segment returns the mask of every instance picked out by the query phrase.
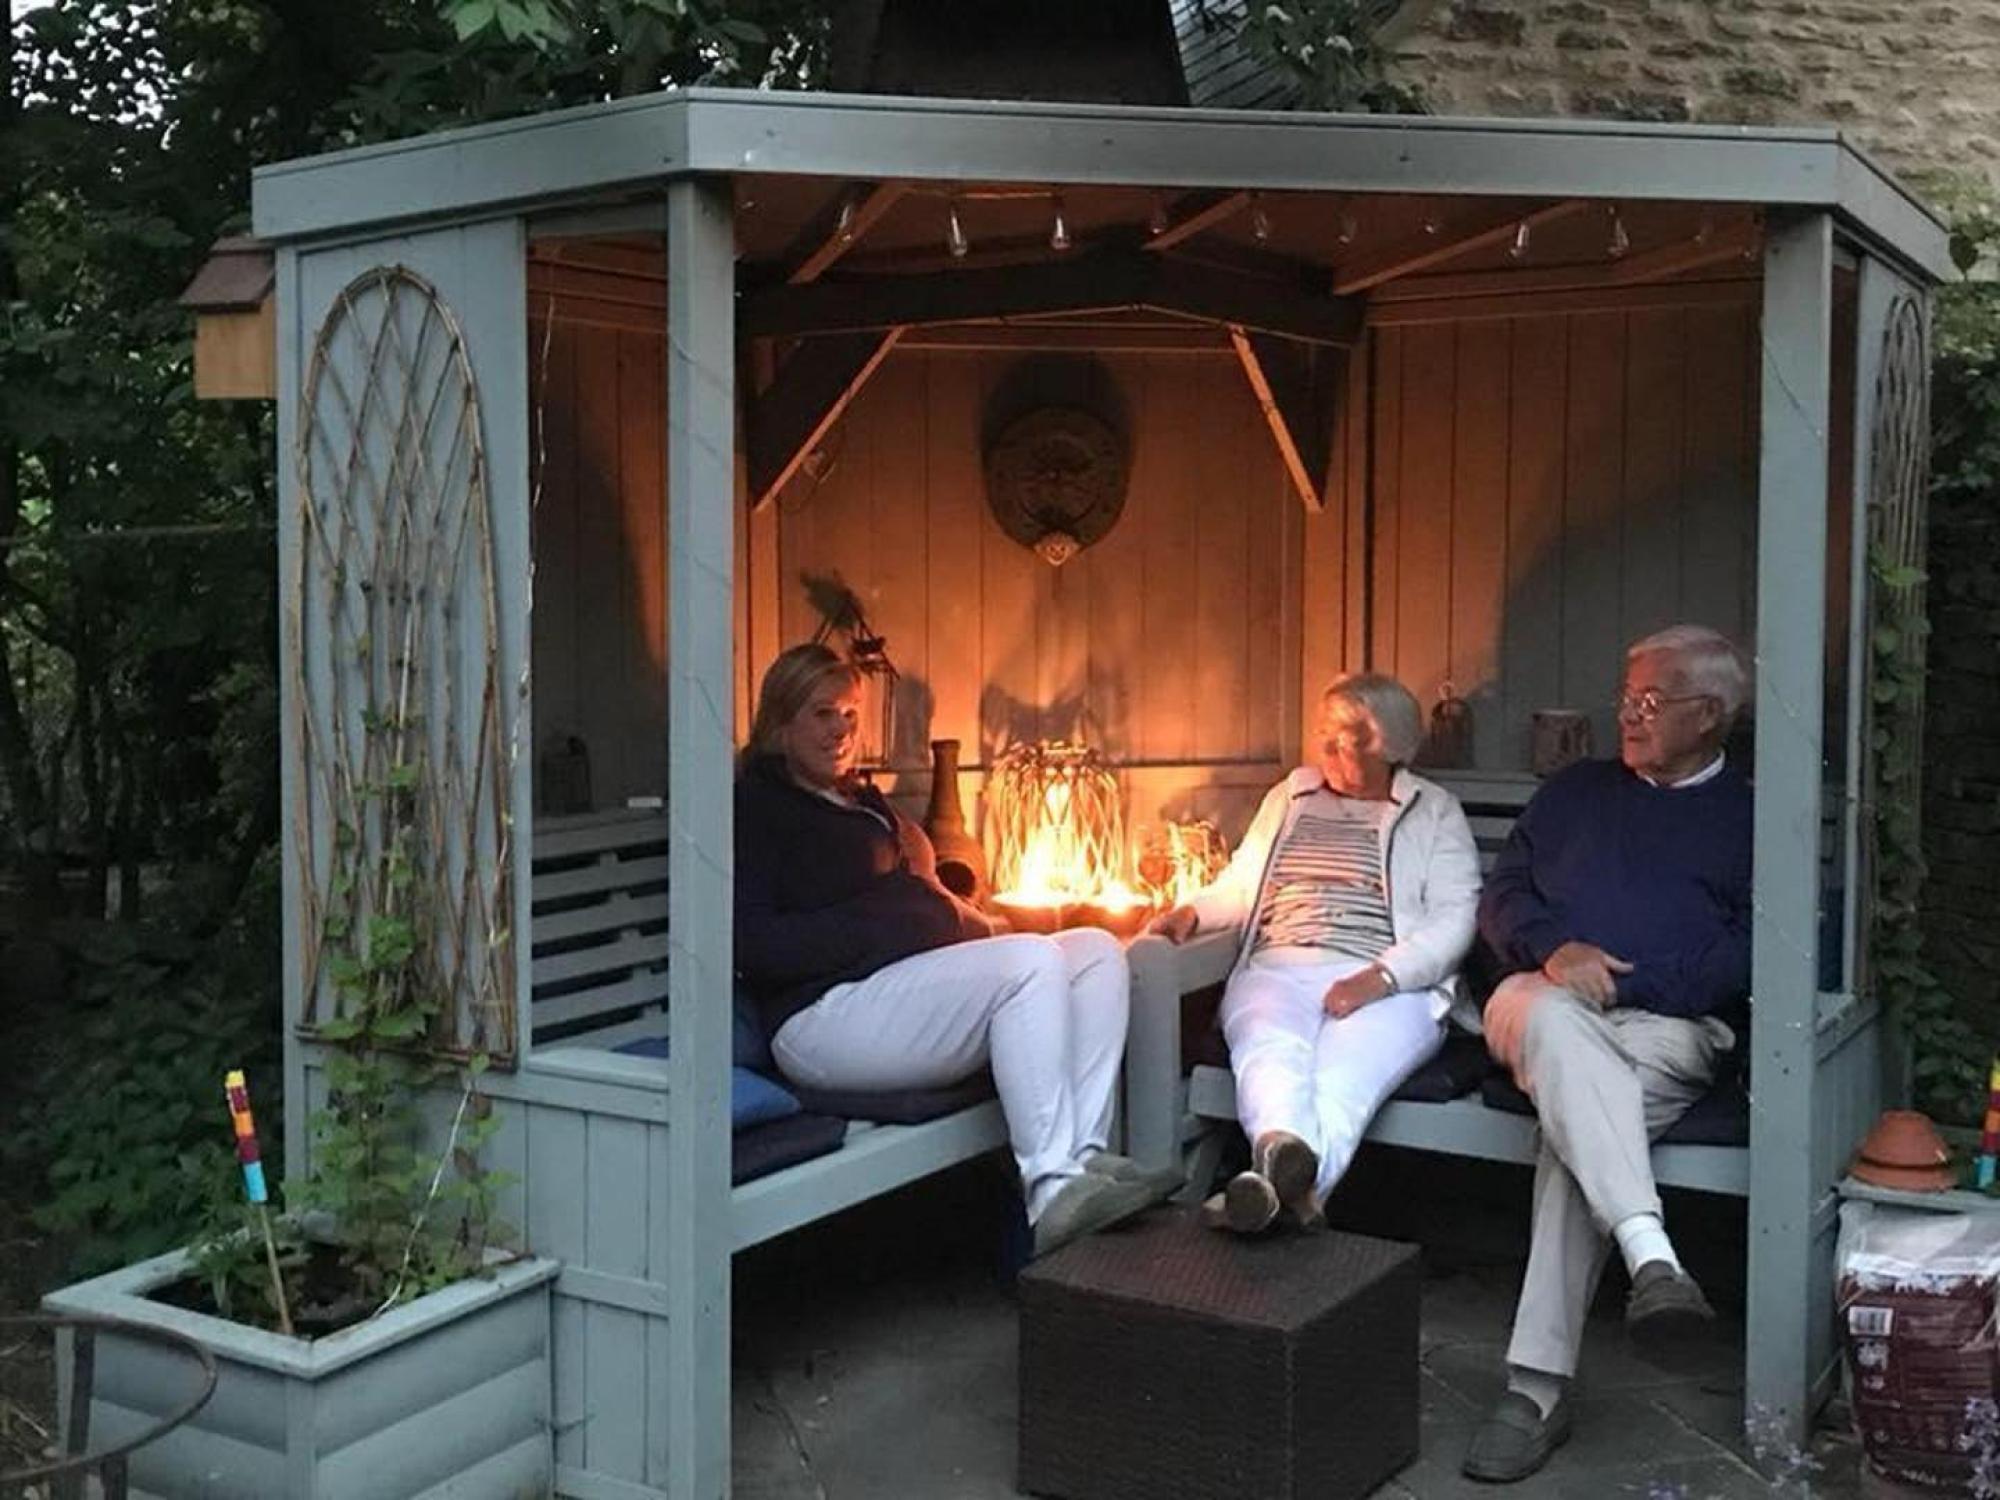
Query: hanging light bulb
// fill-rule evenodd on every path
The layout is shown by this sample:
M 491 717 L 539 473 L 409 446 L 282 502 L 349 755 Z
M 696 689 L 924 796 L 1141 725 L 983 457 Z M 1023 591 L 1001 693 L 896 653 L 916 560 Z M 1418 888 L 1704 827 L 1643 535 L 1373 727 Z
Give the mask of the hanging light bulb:
M 955 259 L 963 259 L 969 252 L 969 242 L 960 219 L 957 202 L 953 199 L 949 201 L 946 242 L 950 255 Z
M 1148 236 L 1156 237 L 1166 232 L 1169 226 L 1169 220 L 1165 200 L 1162 194 L 1156 192 L 1152 195 L 1151 208 L 1147 223 Z
M 1440 233 L 1442 225 L 1441 219 L 1435 208 L 1426 211 L 1422 224 L 1422 230 L 1425 235 L 1434 237 Z
M 1531 225 L 1525 218 L 1519 224 L 1513 237 L 1508 253 L 1513 261 L 1523 261 L 1529 253 L 1531 245 Z
M 1064 214 L 1062 196 L 1056 193 L 1053 197 L 1053 218 L 1049 240 L 1050 249 L 1057 251 L 1067 251 L 1071 246 L 1071 238 Z
M 1699 246 L 1707 246 L 1712 240 L 1714 236 L 1714 225 L 1713 218 L 1705 214 L 1700 221 L 1695 236 L 1695 243 Z
M 1254 239 L 1261 244 L 1267 242 L 1271 233 L 1271 220 L 1263 196 L 1259 194 L 1253 194 L 1251 202 L 1251 226 Z
M 841 245 L 851 245 L 855 237 L 856 204 L 852 193 L 844 196 L 839 207 L 835 228 L 835 237 Z
M 1353 244 L 1358 236 L 1358 221 L 1352 211 L 1342 212 L 1338 222 L 1336 234 L 1337 242 L 1344 246 Z
M 1623 257 L 1630 250 L 1630 239 L 1620 213 L 1614 208 L 1612 212 L 1610 237 L 1607 247 L 1608 256 L 1615 260 Z

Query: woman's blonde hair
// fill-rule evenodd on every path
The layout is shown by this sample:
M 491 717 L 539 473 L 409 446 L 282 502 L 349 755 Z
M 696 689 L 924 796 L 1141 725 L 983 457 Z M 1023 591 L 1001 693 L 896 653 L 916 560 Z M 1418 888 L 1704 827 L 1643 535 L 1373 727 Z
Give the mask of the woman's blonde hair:
M 1327 686 L 1322 701 L 1344 700 L 1373 720 L 1379 735 L 1379 754 L 1392 765 L 1409 765 L 1423 742 L 1422 712 L 1414 696 L 1396 679 L 1382 673 L 1345 673 Z
M 773 660 L 761 680 L 751 730 L 739 760 L 746 762 L 756 755 L 779 752 L 781 732 L 810 702 L 822 685 L 834 678 L 851 687 L 859 687 L 860 673 L 851 663 L 823 643 L 811 642 L 788 647 Z

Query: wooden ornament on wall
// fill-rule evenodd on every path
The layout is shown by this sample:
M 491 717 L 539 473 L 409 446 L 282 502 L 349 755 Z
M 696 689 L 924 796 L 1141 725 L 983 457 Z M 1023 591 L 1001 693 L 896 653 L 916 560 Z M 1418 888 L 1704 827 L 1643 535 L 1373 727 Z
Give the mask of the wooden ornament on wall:
M 988 505 L 1003 532 L 1057 567 L 1109 533 L 1124 508 L 1129 466 L 1124 440 L 1110 425 L 1088 412 L 1071 407 L 1044 407 L 1028 412 L 1006 427 L 989 447 L 984 460 Z

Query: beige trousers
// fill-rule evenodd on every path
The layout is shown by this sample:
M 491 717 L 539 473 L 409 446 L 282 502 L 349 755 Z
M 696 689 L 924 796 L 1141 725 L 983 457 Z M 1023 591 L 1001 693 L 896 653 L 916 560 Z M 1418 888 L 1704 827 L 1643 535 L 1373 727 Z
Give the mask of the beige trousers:
M 1488 1005 L 1484 1022 L 1490 1048 L 1536 1102 L 1542 1134 L 1534 1187 L 1530 1254 L 1507 1356 L 1509 1364 L 1567 1377 L 1575 1370 L 1586 1314 L 1609 1249 L 1608 1230 L 1632 1214 L 1661 1212 L 1648 1145 L 1707 1090 L 1735 1038 L 1729 1026 L 1713 1017 L 1691 1020 L 1616 1008 L 1604 1011 L 1537 974 L 1521 974 L 1503 982 Z

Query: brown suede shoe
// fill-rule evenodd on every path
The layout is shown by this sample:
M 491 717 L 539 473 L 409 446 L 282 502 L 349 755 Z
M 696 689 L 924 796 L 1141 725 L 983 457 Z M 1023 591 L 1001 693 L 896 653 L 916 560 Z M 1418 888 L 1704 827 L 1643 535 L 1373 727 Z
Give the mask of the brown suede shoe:
M 1253 1163 L 1257 1172 L 1270 1182 L 1284 1208 L 1301 1227 L 1312 1227 L 1325 1221 L 1315 1192 L 1319 1164 L 1316 1154 L 1304 1140 L 1289 1132 L 1269 1131 L 1260 1136 L 1253 1149 Z

